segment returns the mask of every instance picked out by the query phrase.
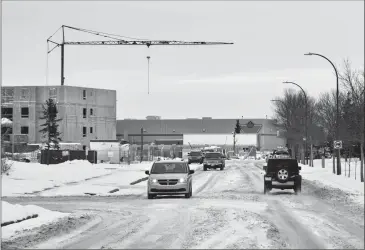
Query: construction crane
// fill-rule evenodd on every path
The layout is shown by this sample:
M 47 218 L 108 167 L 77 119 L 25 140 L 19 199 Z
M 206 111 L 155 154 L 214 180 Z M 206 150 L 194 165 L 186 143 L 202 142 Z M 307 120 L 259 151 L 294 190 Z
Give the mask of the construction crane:
M 78 28 L 62 25 L 54 34 L 47 39 L 47 55 L 52 52 L 55 48 L 60 47 L 61 49 L 61 85 L 64 85 L 65 78 L 64 75 L 64 55 L 65 45 L 143 45 L 148 47 L 152 46 L 163 45 L 230 45 L 234 43 L 222 42 L 216 42 L 194 41 L 189 42 L 187 41 L 177 41 L 157 40 L 141 39 L 100 32 Z M 112 40 L 100 41 L 80 41 L 82 42 L 74 41 L 66 41 L 65 36 L 65 29 L 74 30 L 91 34 L 101 37 L 108 38 Z M 50 39 L 62 28 L 62 42 L 56 42 Z M 49 49 L 49 45 L 50 43 L 54 45 L 53 49 Z

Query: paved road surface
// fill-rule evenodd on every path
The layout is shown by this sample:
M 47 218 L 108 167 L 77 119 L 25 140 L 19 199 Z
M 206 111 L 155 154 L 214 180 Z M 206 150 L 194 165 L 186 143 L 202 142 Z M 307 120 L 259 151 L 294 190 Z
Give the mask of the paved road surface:
M 88 248 L 95 249 L 130 248 L 199 248 L 213 248 L 217 249 L 228 248 L 299 248 L 304 249 L 343 248 L 364 248 L 364 213 L 363 208 L 350 203 L 339 193 L 334 194 L 318 187 L 309 181 L 303 180 L 302 194 L 297 196 L 292 190 L 274 190 L 268 195 L 263 194 L 263 177 L 260 163 L 253 161 L 234 161 L 226 164 L 226 169 L 222 171 L 196 171 L 193 178 L 193 197 L 189 199 L 177 197 L 170 197 L 147 200 L 145 188 L 137 195 L 110 197 L 57 197 L 10 198 L 6 201 L 22 204 L 34 204 L 48 209 L 77 214 L 73 218 L 38 229 L 38 233 L 31 232 L 13 242 L 3 242 L 2 247 L 61 248 L 69 249 Z M 89 216 L 77 216 L 88 212 Z

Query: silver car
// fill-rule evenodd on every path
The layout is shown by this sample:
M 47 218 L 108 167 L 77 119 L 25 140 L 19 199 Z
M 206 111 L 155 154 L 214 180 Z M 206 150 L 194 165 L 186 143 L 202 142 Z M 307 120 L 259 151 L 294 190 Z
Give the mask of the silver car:
M 153 166 L 151 167 L 151 171 L 145 171 L 146 174 L 149 175 L 147 189 L 147 193 L 148 199 L 152 199 L 158 195 L 169 195 L 184 194 L 186 199 L 192 197 L 192 175 L 194 172 L 194 170 L 190 170 L 189 166 L 186 162 L 182 161 L 174 160 L 169 161 L 162 161 L 154 162 Z

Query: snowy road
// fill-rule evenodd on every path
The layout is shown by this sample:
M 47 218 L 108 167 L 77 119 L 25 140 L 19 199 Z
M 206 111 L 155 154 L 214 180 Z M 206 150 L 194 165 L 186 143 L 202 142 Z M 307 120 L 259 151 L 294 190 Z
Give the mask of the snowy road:
M 146 199 L 146 188 L 141 184 L 140 193 L 126 196 L 92 197 L 51 197 L 7 198 L 6 201 L 21 204 L 33 204 L 52 210 L 77 214 L 90 213 L 91 219 L 78 223 L 62 221 L 63 225 L 52 225 L 39 229 L 41 233 L 23 236 L 11 242 L 3 242 L 1 246 L 24 248 L 25 246 L 35 248 L 90 248 L 95 249 L 108 248 L 168 248 L 172 249 L 185 248 L 212 248 L 216 249 L 229 248 L 297 248 L 304 249 L 343 248 L 359 249 L 364 248 L 364 208 L 352 202 L 340 191 L 334 193 L 318 187 L 312 182 L 303 180 L 302 194 L 297 196 L 290 190 L 274 190 L 268 195 L 263 194 L 263 176 L 259 166 L 263 165 L 254 161 L 235 161 L 227 163 L 224 171 L 203 171 L 199 168 L 193 176 L 193 197 L 189 199 L 177 197 L 164 197 L 151 200 Z M 28 243 L 33 242 L 33 246 Z

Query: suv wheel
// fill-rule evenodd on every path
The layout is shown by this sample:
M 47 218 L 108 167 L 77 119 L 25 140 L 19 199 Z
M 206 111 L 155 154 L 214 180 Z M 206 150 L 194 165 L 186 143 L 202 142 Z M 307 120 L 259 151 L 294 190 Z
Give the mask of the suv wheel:
M 207 167 L 205 165 L 203 168 L 204 171 L 207 171 Z
M 288 180 L 290 175 L 288 169 L 286 168 L 281 168 L 277 171 L 276 175 L 278 182 L 284 183 L 285 182 Z
M 220 169 L 220 171 L 223 171 L 224 167 L 225 166 L 221 166 Z
M 294 191 L 296 195 L 297 194 L 301 193 L 301 191 L 302 177 L 299 175 L 295 177 L 294 187 Z
M 265 182 L 264 183 L 264 194 L 267 194 L 269 191 Z

